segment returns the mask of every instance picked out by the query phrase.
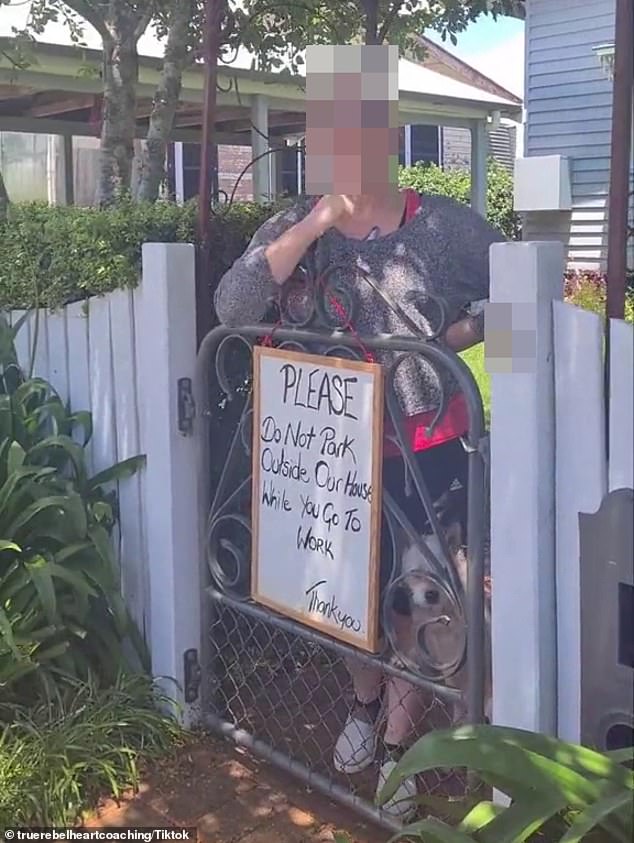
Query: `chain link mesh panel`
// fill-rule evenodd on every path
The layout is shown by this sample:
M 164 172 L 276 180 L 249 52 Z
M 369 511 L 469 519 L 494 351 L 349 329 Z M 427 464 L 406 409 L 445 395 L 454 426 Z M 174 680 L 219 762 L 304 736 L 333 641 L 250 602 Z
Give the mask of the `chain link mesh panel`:
M 377 743 L 373 761 L 364 771 L 353 775 L 337 772 L 334 763 L 334 749 L 354 704 L 354 689 L 345 661 L 323 641 L 309 640 L 301 634 L 279 629 L 274 614 L 265 619 L 245 614 L 239 602 L 219 599 L 219 595 L 210 599 L 213 605 L 213 620 L 209 628 L 210 660 L 208 679 L 210 687 L 209 701 L 219 718 L 251 734 L 285 755 L 344 788 L 357 797 L 371 803 L 375 798 L 379 768 L 384 757 L 383 737 L 387 718 L 386 686 L 395 677 L 385 676 L 381 684 L 383 706 L 376 723 Z M 404 706 L 402 712 L 393 710 L 390 715 L 405 722 L 410 743 L 429 730 L 449 727 L 452 721 L 453 703 L 444 698 L 441 689 L 435 690 L 431 687 L 414 687 L 421 703 L 420 716 L 415 723 Z M 431 771 L 419 777 L 417 782 L 420 793 L 458 797 L 465 792 L 466 780 L 463 771 Z

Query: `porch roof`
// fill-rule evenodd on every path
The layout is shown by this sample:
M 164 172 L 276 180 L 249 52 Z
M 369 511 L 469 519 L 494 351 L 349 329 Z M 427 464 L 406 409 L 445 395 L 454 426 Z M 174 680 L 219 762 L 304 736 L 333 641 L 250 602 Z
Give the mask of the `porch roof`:
M 91 117 L 98 107 L 102 86 L 100 78 L 101 54 L 99 50 L 38 42 L 33 45 L 33 62 L 24 70 L 16 70 L 5 56 L 0 54 L 0 130 L 69 135 L 94 135 L 97 129 Z M 268 109 L 268 132 L 271 137 L 301 133 L 305 127 L 304 77 L 283 73 L 269 73 L 218 64 L 218 112 L 216 127 L 219 143 L 252 144 L 252 110 L 255 102 L 265 98 Z M 402 59 L 399 65 L 400 96 L 399 107 L 401 123 L 471 126 L 477 121 L 485 121 L 493 114 L 521 122 L 521 104 L 456 80 L 414 62 Z M 202 121 L 203 71 L 202 65 L 195 65 L 184 72 L 182 95 L 171 140 L 199 141 Z M 159 57 L 141 56 L 139 66 L 137 121 L 138 136 L 144 138 L 162 63 Z M 0 39 L 0 47 L 6 47 L 9 39 Z

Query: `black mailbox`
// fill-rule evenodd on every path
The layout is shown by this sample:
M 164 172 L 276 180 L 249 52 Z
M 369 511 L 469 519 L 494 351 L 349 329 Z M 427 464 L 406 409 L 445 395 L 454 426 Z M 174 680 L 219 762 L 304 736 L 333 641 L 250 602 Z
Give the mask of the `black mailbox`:
M 634 745 L 634 490 L 621 488 L 608 494 L 595 514 L 580 514 L 581 616 L 581 742 L 601 750 L 622 748 Z

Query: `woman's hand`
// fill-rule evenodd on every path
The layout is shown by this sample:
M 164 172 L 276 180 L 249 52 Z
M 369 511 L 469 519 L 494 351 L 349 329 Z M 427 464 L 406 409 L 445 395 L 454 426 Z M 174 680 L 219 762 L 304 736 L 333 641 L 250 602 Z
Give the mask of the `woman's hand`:
M 482 320 L 477 317 L 466 317 L 449 326 L 445 334 L 444 340 L 449 347 L 456 352 L 460 352 L 480 343 L 484 340 L 484 334 Z
M 330 228 L 337 222 L 351 213 L 352 205 L 346 197 L 338 195 L 326 195 L 321 198 L 304 218 L 300 222 L 293 226 L 267 247 L 265 254 L 274 280 L 281 285 L 288 279 L 309 247 Z
M 338 222 L 352 213 L 352 205 L 349 199 L 342 195 L 331 194 L 321 197 L 306 218 L 315 229 L 319 236 L 321 236 Z

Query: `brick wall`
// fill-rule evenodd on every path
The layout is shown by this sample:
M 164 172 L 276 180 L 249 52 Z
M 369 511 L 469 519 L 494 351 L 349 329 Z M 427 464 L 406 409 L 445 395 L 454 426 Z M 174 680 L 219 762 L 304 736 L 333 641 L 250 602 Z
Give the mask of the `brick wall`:
M 219 189 L 226 192 L 227 196 L 230 197 L 239 175 L 252 159 L 251 146 L 218 145 L 218 154 Z M 248 169 L 241 180 L 234 197 L 235 201 L 247 201 L 253 198 L 253 187 L 252 170 Z

